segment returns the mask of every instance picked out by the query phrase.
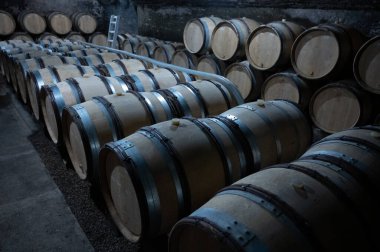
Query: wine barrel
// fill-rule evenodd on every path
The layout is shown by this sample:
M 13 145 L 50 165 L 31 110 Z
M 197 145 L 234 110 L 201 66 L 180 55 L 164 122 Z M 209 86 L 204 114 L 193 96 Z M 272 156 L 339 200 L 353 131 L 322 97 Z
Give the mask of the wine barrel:
M 8 58 L 12 55 L 16 54 L 29 52 L 36 51 L 42 51 L 43 49 L 44 48 L 40 47 L 33 43 L 29 44 L 23 44 L 18 47 L 14 48 L 10 48 L 2 51 L 7 55 L 3 55 L 1 60 L 5 71 L 5 75 L 8 82 L 12 81 L 11 80 L 11 74 L 13 70 L 10 65 L 7 65 L 8 61 Z
M 71 30 L 73 25 L 71 20 L 68 16 L 61 12 L 56 11 L 51 13 L 47 16 L 48 26 L 52 32 L 53 31 L 56 34 L 60 35 L 64 35 L 68 34 Z
M 37 13 L 33 11 L 23 11 L 25 12 L 21 12 L 18 16 L 18 22 L 23 30 L 31 34 L 36 35 L 42 34 L 46 29 L 47 25 L 45 20 L 44 17 Z
M 194 54 L 198 53 L 203 54 L 211 49 L 211 40 L 213 31 L 216 25 L 224 20 L 217 17 L 212 16 L 210 17 L 206 17 L 196 18 L 188 21 L 184 29 L 183 36 L 183 40 L 186 48 L 189 52 Z
M 9 13 L 5 11 L 0 10 L 0 23 L 2 24 L 0 27 L 0 36 L 6 36 L 10 35 L 15 31 L 16 27 L 16 23 L 12 15 Z
M 89 38 L 88 40 L 90 44 L 91 43 L 97 45 L 103 46 L 107 46 L 107 39 L 108 39 L 106 35 L 100 32 L 95 32 L 97 33 L 92 34 Z
M 198 60 L 197 69 L 199 71 L 207 72 L 220 75 L 224 75 L 226 64 L 222 61 L 217 58 L 213 55 L 207 54 L 209 55 L 205 55 L 201 56 Z
M 45 41 L 43 40 L 50 41 L 57 41 L 61 39 L 54 34 L 47 32 L 45 32 L 41 34 L 37 39 L 37 41 Z
M 82 50 L 86 49 L 86 47 L 82 45 L 76 44 L 74 44 L 72 45 L 53 46 L 49 46 L 49 49 L 54 52 L 58 52 L 60 53 L 67 54 L 69 52 L 73 51 Z
M 93 96 L 101 96 L 123 92 L 134 89 L 129 79 L 122 76 L 113 78 L 106 78 L 103 76 L 97 75 L 99 76 L 88 76 L 73 78 L 58 83 L 54 85 L 46 85 L 41 88 L 40 94 L 41 106 L 44 118 L 44 121 L 49 134 L 54 143 L 62 143 L 61 120 L 61 115 L 64 107 L 70 106 L 90 100 Z M 122 63 L 129 73 L 135 72 L 145 68 L 144 65 L 140 65 L 140 69 L 135 66 L 137 60 L 133 59 L 123 60 Z
M 264 80 L 263 74 L 256 70 L 251 67 L 248 61 L 243 61 L 241 62 L 233 63 L 226 69 L 225 73 L 225 77 L 227 78 L 236 85 L 242 96 L 246 102 L 256 100 L 260 95 L 261 87 Z
M 31 106 L 33 114 L 37 120 L 42 119 L 41 112 L 41 102 L 39 97 L 42 86 L 50 84 L 54 84 L 63 81 L 67 79 L 81 76 L 85 75 L 92 75 L 99 74 L 98 70 L 92 66 L 84 66 L 69 64 L 65 64 L 67 65 L 50 66 L 42 69 L 29 72 L 27 79 L 27 86 L 28 96 Z
M 121 54 L 105 52 L 102 52 L 104 53 L 100 53 L 86 56 L 79 58 L 80 61 L 82 65 L 87 65 L 89 66 L 94 65 L 98 65 L 107 63 L 117 59 L 122 59 L 125 57 Z
M 102 65 L 98 65 L 97 67 L 102 75 L 112 77 L 133 73 L 138 71 L 147 69 L 147 66 L 144 61 L 139 60 L 135 59 L 118 59 L 117 60 L 113 60 L 113 61 Z
M 152 41 L 147 41 L 139 44 L 136 49 L 136 54 L 143 56 L 149 57 L 152 58 L 153 56 L 153 52 L 157 45 L 157 43 Z
M 73 42 L 72 42 L 68 40 L 64 40 L 59 38 L 54 35 L 52 36 L 54 37 L 48 37 L 40 40 L 39 39 L 37 43 L 46 48 L 61 46 L 66 45 L 73 45 Z
M 61 120 L 61 115 L 64 108 L 90 100 L 94 97 L 127 92 L 129 89 L 129 84 L 125 79 L 118 77 L 105 77 L 100 75 L 94 76 L 85 75 L 84 77 L 71 78 L 53 85 L 46 85 L 41 88 L 40 94 L 41 106 L 45 124 L 50 137 L 54 143 L 62 143 Z
M 94 16 L 91 15 L 86 13 L 80 12 L 76 13 L 74 13 L 71 17 L 73 25 L 74 28 L 78 31 L 85 34 L 91 34 L 95 32 L 97 27 L 97 21 Z
M 310 116 L 314 124 L 319 128 L 328 133 L 333 133 L 357 126 L 366 124 L 369 122 L 373 109 L 370 96 L 359 88 L 355 82 L 347 80 L 329 84 L 317 90 L 314 94 L 311 99 L 309 108 Z
M 213 52 L 215 56 L 221 60 L 225 61 L 243 57 L 245 56 L 245 44 L 248 37 L 250 33 L 258 27 L 259 27 L 260 23 L 254 20 L 246 18 L 241 18 L 239 19 L 233 19 L 226 21 L 220 22 L 215 28 L 212 35 L 211 47 Z
M 196 69 L 198 64 L 198 57 L 186 50 L 184 50 L 180 49 L 175 51 L 172 57 L 172 59 L 170 63 L 175 65 L 190 69 Z
M 18 89 L 20 93 L 23 102 L 26 103 L 28 102 L 27 79 L 27 75 L 30 71 L 34 71 L 36 70 L 45 68 L 49 66 L 56 66 L 66 64 L 79 64 L 79 60 L 74 57 L 66 57 L 58 55 L 52 56 L 47 56 L 30 59 L 23 60 L 19 62 L 16 68 L 17 72 L 16 71 Z
M 182 88 L 174 87 L 168 90 L 161 90 L 150 93 L 141 93 L 145 98 L 145 100 L 140 97 L 140 101 L 135 105 L 137 97 L 130 101 L 129 100 L 137 94 L 128 94 L 119 98 L 112 96 L 105 97 L 108 101 L 108 97 L 119 100 L 110 101 L 119 119 L 115 120 L 118 123 L 107 124 L 107 115 L 112 112 L 99 108 L 94 100 L 74 106 L 68 109 L 64 109 L 62 116 L 63 138 L 72 162 L 79 176 L 84 180 L 88 175 L 94 184 L 99 185 L 98 170 L 98 154 L 101 146 L 110 141 L 120 139 L 130 134 L 142 126 L 148 125 L 184 115 L 199 116 L 203 114 L 215 112 L 217 114 L 229 108 L 228 103 L 233 104 L 222 95 L 222 91 L 227 95 L 227 99 L 231 96 L 222 86 L 220 90 L 214 83 L 207 81 L 194 81 L 185 85 L 181 84 Z M 90 132 L 94 128 L 102 127 L 102 132 L 94 135 Z M 80 106 L 86 108 L 86 115 L 79 110 Z M 97 142 L 100 144 L 95 147 L 90 142 Z M 144 112 L 139 111 L 141 106 L 145 106 Z M 87 152 L 92 145 L 93 152 Z M 92 171 L 96 174 L 92 178 Z M 111 132 L 118 132 L 116 135 Z M 181 102 L 176 101 L 181 98 Z M 108 126 L 103 126 L 105 122 Z M 99 113 L 103 114 L 100 118 Z M 92 119 L 87 120 L 88 116 Z M 131 110 L 125 108 L 134 108 Z M 74 139 L 80 136 L 80 139 Z M 75 138 L 72 137 L 76 134 Z
M 82 57 L 92 55 L 98 54 L 103 52 L 103 50 L 94 48 L 87 48 L 85 49 L 77 50 L 69 52 L 66 53 L 67 56 L 76 57 Z
M 327 137 L 315 144 L 307 151 L 302 155 L 301 160 L 317 160 L 327 162 L 335 165 L 341 167 L 342 173 L 347 173 L 351 176 L 365 189 L 367 194 L 373 198 L 371 199 L 376 201 L 378 207 L 379 201 L 377 196 L 380 191 L 380 182 L 379 184 L 380 174 L 378 168 L 380 149 L 380 127 L 372 126 L 364 126 L 364 127 L 345 130 L 334 134 Z
M 164 45 L 156 46 L 153 51 L 152 57 L 157 60 L 166 63 L 170 63 L 174 54 L 176 50 L 175 46 L 171 44 L 162 44 Z
M 86 38 L 85 37 L 80 34 L 82 33 L 76 32 L 71 32 L 66 36 L 65 40 L 66 39 L 74 41 L 79 41 L 86 42 Z
M 170 235 L 169 244 L 169 251 L 173 252 L 180 251 L 272 251 L 276 252 L 285 251 L 331 251 L 342 250 L 349 251 L 353 250 L 370 251 L 377 250 L 370 247 L 370 242 L 360 222 L 357 217 L 338 195 L 324 184 L 329 179 L 316 177 L 317 172 L 313 172 L 311 176 L 302 169 L 289 169 L 286 164 L 277 168 L 263 170 L 240 180 L 232 185 L 222 189 L 209 201 L 190 215 L 179 221 L 174 227 Z
M 44 56 L 54 55 L 56 54 L 48 50 L 42 50 L 40 51 L 31 51 L 29 52 L 12 55 L 10 56 L 7 64 L 9 69 L 11 70 L 9 72 L 10 76 L 12 85 L 16 93 L 18 92 L 19 93 L 20 92 L 18 76 L 20 70 L 19 67 L 19 62 L 28 59 L 43 57 Z
M 150 38 L 138 36 L 136 35 L 126 34 L 122 34 L 118 36 L 118 38 L 120 49 L 128 52 L 135 53 L 138 45 L 140 43 L 145 42 L 150 40 Z
M 295 40 L 305 29 L 301 26 L 295 23 L 287 21 L 281 21 L 279 22 L 273 22 L 259 27 L 250 34 L 247 40 L 245 49 L 247 58 L 253 67 L 259 70 L 273 70 L 290 65 L 291 48 Z
M 24 32 L 15 32 L 8 38 L 11 40 L 21 40 L 33 42 L 34 40 L 28 33 Z
M 354 30 L 335 24 L 324 24 L 308 29 L 299 36 L 295 41 L 292 48 L 291 56 L 291 60 L 294 70 L 302 77 L 311 80 L 318 80 L 322 81 L 331 79 L 346 78 L 352 75 L 352 64 L 354 56 L 363 42 L 363 37 Z
M 380 66 L 380 36 L 376 36 L 365 43 L 360 49 L 356 55 L 354 62 L 354 74 L 357 81 L 362 87 L 368 91 L 376 94 L 380 94 L 380 70 L 379 72 Z
M 200 206 L 213 196 L 217 191 L 246 175 L 255 172 L 263 166 L 287 160 L 291 160 L 304 151 L 310 141 L 310 128 L 304 115 L 292 104 L 282 101 L 262 103 L 249 103 L 238 109 L 240 113 L 234 108 L 226 112 L 223 116 L 205 119 L 179 119 L 161 123 L 142 128 L 135 133 L 122 140 L 108 144 L 101 150 L 100 157 L 102 191 L 111 216 L 121 232 L 129 241 L 136 242 L 143 238 L 155 237 L 160 234 L 166 234 L 178 220 Z M 257 144 L 255 149 L 251 149 L 247 143 L 251 140 Z M 244 128 L 254 136 L 253 138 L 240 132 Z M 281 151 L 276 147 L 272 148 L 266 146 L 276 146 L 276 144 L 282 146 Z M 240 124 L 241 128 L 236 125 L 246 119 L 248 123 Z M 141 185 L 137 191 L 135 185 Z M 154 202 L 154 204 L 145 204 L 145 202 Z M 301 135 L 304 140 L 298 139 Z M 119 157 L 129 158 L 124 160 Z M 279 126 L 274 129 L 273 125 Z
M 286 72 L 282 72 L 272 75 L 266 79 L 262 87 L 261 91 L 261 95 L 262 99 L 266 100 L 278 100 L 276 99 L 287 100 L 293 102 L 299 105 L 302 110 L 306 110 L 309 106 L 310 99 L 313 93 L 313 88 L 305 80 L 301 79 L 298 75 L 291 71 Z

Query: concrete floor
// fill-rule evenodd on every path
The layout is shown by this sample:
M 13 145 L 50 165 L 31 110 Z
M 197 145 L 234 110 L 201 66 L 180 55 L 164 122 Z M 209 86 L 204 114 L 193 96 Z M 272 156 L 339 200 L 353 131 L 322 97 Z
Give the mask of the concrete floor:
M 95 251 L 67 204 L 62 193 L 48 173 L 38 154 L 28 137 L 38 130 L 39 126 L 25 109 L 0 77 L 0 186 L 0 251 Z

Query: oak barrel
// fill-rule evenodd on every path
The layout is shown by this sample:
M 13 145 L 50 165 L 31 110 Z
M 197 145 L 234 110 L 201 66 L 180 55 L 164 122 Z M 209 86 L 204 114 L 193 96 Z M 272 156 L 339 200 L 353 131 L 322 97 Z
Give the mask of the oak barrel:
M 98 65 L 97 67 L 102 75 L 112 77 L 133 73 L 138 71 L 147 69 L 147 66 L 145 62 L 140 60 L 134 59 L 117 59 L 110 62 L 102 65 Z
M 140 36 L 136 35 L 128 34 L 122 34 L 118 35 L 118 40 L 120 48 L 120 49 L 128 52 L 135 53 L 137 48 L 138 44 L 150 40 L 150 38 Z
M 152 58 L 165 63 L 170 63 L 176 50 L 175 46 L 173 44 L 169 43 L 168 44 L 164 44 L 159 46 L 156 46 L 153 51 Z
M 117 59 L 121 59 L 124 58 L 124 55 L 116 53 L 102 52 L 103 53 L 99 53 L 82 57 L 80 58 L 79 59 L 82 65 L 87 65 L 89 66 L 94 65 L 98 65 L 107 63 Z
M 323 24 L 306 30 L 296 39 L 293 45 L 291 53 L 291 62 L 294 69 L 301 77 L 312 80 L 318 80 L 322 81 L 332 79 L 347 78 L 352 75 L 352 68 L 353 58 L 363 42 L 364 42 L 362 35 L 353 29 L 336 24 Z
M 272 75 L 266 79 L 262 86 L 261 93 L 262 99 L 267 100 L 275 100 L 279 99 L 286 100 L 293 102 L 299 105 L 302 110 L 307 110 L 312 95 L 314 90 L 314 88 L 304 80 L 292 71 L 285 72 L 280 72 Z
M 98 70 L 92 66 L 87 66 L 73 65 L 74 61 L 72 64 L 60 65 L 47 67 L 42 69 L 29 72 L 27 79 L 27 86 L 28 96 L 34 116 L 38 120 L 42 118 L 41 113 L 41 102 L 39 97 L 40 93 L 41 87 L 45 85 L 58 83 L 69 78 L 77 77 L 85 75 L 92 75 L 99 74 Z
M 170 63 L 175 65 L 190 69 L 196 69 L 198 64 L 198 57 L 195 55 L 184 49 L 177 49 L 174 53 L 173 55 Z
M 153 52 L 156 47 L 158 44 L 156 42 L 152 41 L 144 41 L 146 42 L 142 42 L 137 45 L 136 51 L 135 53 L 139 55 L 145 56 L 151 58 L 153 57 Z
M 52 31 L 56 34 L 61 35 L 65 35 L 69 33 L 72 29 L 72 22 L 69 16 L 68 16 L 62 12 L 55 11 L 55 12 L 50 13 L 47 17 L 48 25 L 51 31 Z
M 31 34 L 36 35 L 42 34 L 46 29 L 47 25 L 44 17 L 34 11 L 23 11 L 25 12 L 21 12 L 18 16 L 18 22 L 23 30 Z
M 95 17 L 87 13 L 79 12 L 78 13 L 74 13 L 71 17 L 73 23 L 73 27 L 78 31 L 85 34 L 90 34 L 94 33 L 97 27 L 97 21 Z
M 94 43 L 92 44 L 103 46 L 107 46 L 107 36 L 104 34 L 100 32 L 95 32 L 97 33 L 94 33 L 89 37 L 88 42 L 90 43 Z
M 15 31 L 16 27 L 16 23 L 12 15 L 9 13 L 5 11 L 0 10 L 0 23 L 2 24 L 0 27 L 0 36 L 6 36 L 10 35 Z
M 29 41 L 33 42 L 35 40 L 26 32 L 15 32 L 8 38 L 11 40 L 20 40 Z
M 259 27 L 260 23 L 254 20 L 246 18 L 240 18 L 238 19 L 233 19 L 226 21 L 220 22 L 215 28 L 212 35 L 212 40 L 211 44 L 212 50 L 215 56 L 221 60 L 228 61 L 236 58 L 240 58 L 245 56 L 245 44 L 248 37 L 250 33 L 258 27 Z
M 266 25 L 262 25 L 256 29 L 249 35 L 245 49 L 247 58 L 253 67 L 259 70 L 270 70 L 277 69 L 290 65 L 290 58 L 292 45 L 296 39 L 305 29 L 301 26 L 295 23 L 283 20 L 285 21 L 272 22 Z
M 190 53 L 197 54 L 195 53 L 203 54 L 211 49 L 211 42 L 212 34 L 214 29 L 217 24 L 224 20 L 217 17 L 212 16 L 210 17 L 206 17 L 196 18 L 188 21 L 184 29 L 183 36 L 183 40 L 186 48 Z
M 85 37 L 78 32 L 70 32 L 66 37 L 66 39 L 74 41 L 80 41 L 85 42 L 87 41 Z
M 372 116 L 373 108 L 370 95 L 357 86 L 356 82 L 347 80 L 329 84 L 317 90 L 311 98 L 309 109 L 310 116 L 316 126 L 324 131 L 328 133 L 333 133 L 357 126 L 367 124 Z
M 226 65 L 223 61 L 218 59 L 218 58 L 211 54 L 201 56 L 198 60 L 197 69 L 199 71 L 207 72 L 220 75 L 224 75 Z
M 360 49 L 356 55 L 353 68 L 355 77 L 357 81 L 362 87 L 368 91 L 376 94 L 380 94 L 380 70 L 379 72 L 380 66 L 380 36 L 376 36 L 365 43 Z
M 72 63 L 76 64 L 80 63 L 78 59 L 74 57 L 66 57 L 58 55 L 51 56 L 46 56 L 30 59 L 23 60 L 18 63 L 16 77 L 17 75 L 17 83 L 20 94 L 22 99 L 25 104 L 28 100 L 27 87 L 28 83 L 27 82 L 27 74 L 32 71 L 45 68 L 49 66 L 54 66 L 66 64 L 72 64 Z
M 95 48 L 86 48 L 84 49 L 76 50 L 67 52 L 66 54 L 67 56 L 76 57 L 82 57 L 92 55 L 98 54 L 102 52 L 103 52 L 103 50 Z
M 129 241 L 136 242 L 143 238 L 151 238 L 163 234 L 167 234 L 175 223 L 181 218 L 187 215 L 210 199 L 216 192 L 225 186 L 267 165 L 295 158 L 306 149 L 310 141 L 310 128 L 305 117 L 294 105 L 283 101 L 262 103 L 249 103 L 241 106 L 250 107 L 229 110 L 223 115 L 215 118 L 199 119 L 177 119 L 142 128 L 135 133 L 122 140 L 108 144 L 101 150 L 100 157 L 102 191 L 111 216 L 121 232 Z M 250 136 L 243 134 L 244 128 L 256 136 L 249 141 Z M 256 142 L 257 146 L 251 150 L 249 143 Z M 281 145 L 283 153 L 276 147 L 270 149 L 270 146 Z M 302 134 L 303 141 L 298 138 Z M 279 125 L 275 129 L 272 125 Z
M 225 71 L 225 77 L 233 82 L 237 87 L 245 101 L 247 102 L 256 100 L 260 95 L 261 89 L 262 84 L 264 80 L 264 77 L 262 73 L 256 70 L 251 67 L 248 61 L 243 61 L 241 62 L 237 62 L 230 65 Z
M 54 143 L 62 143 L 61 120 L 61 115 L 64 107 L 70 106 L 90 100 L 93 96 L 101 96 L 134 90 L 129 79 L 122 76 L 111 78 L 99 75 L 95 76 L 89 76 L 88 74 L 82 77 L 71 78 L 55 84 L 47 85 L 42 86 L 40 93 L 41 107 L 43 114 L 46 127 L 50 136 Z M 123 64 L 130 74 L 131 73 L 144 69 L 145 69 L 144 65 L 140 65 L 140 69 L 133 64 L 138 60 L 132 59 L 128 60 L 123 60 Z

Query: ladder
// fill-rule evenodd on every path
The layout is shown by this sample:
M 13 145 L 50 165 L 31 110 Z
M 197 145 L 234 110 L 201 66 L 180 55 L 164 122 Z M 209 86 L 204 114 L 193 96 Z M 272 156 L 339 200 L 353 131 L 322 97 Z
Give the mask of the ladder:
M 119 28 L 119 16 L 113 15 L 111 15 L 109 25 L 108 35 L 107 42 L 107 46 L 112 48 L 116 48 L 116 45 Z

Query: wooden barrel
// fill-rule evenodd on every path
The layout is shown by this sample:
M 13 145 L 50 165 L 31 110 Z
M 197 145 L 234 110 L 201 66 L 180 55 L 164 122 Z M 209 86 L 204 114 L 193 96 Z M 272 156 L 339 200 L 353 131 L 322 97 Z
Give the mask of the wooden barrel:
M 103 50 L 95 48 L 88 48 L 84 49 L 78 50 L 67 52 L 66 54 L 67 56 L 76 57 L 82 57 L 92 55 L 98 54 L 103 52 Z
M 80 34 L 82 33 L 76 32 L 71 32 L 66 36 L 65 40 L 66 39 L 74 41 L 80 41 L 85 42 L 87 41 L 85 37 Z
M 135 53 L 137 48 L 138 44 L 143 42 L 150 41 L 150 38 L 135 35 L 127 34 L 122 34 L 118 36 L 118 40 L 120 48 L 120 49 L 128 52 Z
M 47 16 L 48 25 L 51 31 L 52 31 L 56 34 L 60 35 L 64 35 L 68 34 L 71 30 L 73 25 L 71 20 L 70 17 L 65 14 L 61 12 L 56 11 L 51 13 Z
M 256 100 L 260 96 L 261 86 L 264 80 L 263 74 L 256 70 L 251 67 L 248 61 L 243 61 L 241 62 L 233 63 L 226 69 L 225 73 L 225 77 L 232 81 L 236 85 L 242 96 L 246 102 Z
M 360 218 L 371 218 L 378 225 L 378 217 L 371 208 L 378 203 L 378 197 L 369 200 L 367 194 L 352 178 L 348 173 L 342 170 L 342 166 L 335 166 L 329 163 L 320 163 L 312 162 L 297 161 L 288 165 L 284 164 L 272 169 L 263 170 L 238 181 L 232 185 L 221 190 L 210 200 L 200 208 L 187 217 L 177 223 L 170 234 L 169 245 L 169 251 L 272 251 L 277 252 L 290 250 L 295 251 L 377 251 L 379 246 L 372 246 L 367 227 Z M 376 182 L 379 185 L 379 175 Z M 378 141 L 377 150 L 380 146 Z
M 49 49 L 54 52 L 62 53 L 64 54 L 73 51 L 86 49 L 86 47 L 82 45 L 76 44 L 72 44 L 74 45 L 70 45 L 54 46 L 49 46 Z
M 201 56 L 198 60 L 197 69 L 199 71 L 207 72 L 220 75 L 224 75 L 226 64 L 222 61 L 215 57 L 214 55 L 208 54 L 209 55 L 205 55 Z
M 301 77 L 312 80 L 324 80 L 342 78 L 346 78 L 352 75 L 352 66 L 353 58 L 363 41 L 363 37 L 352 29 L 334 24 L 325 24 L 308 29 L 299 36 L 295 41 L 292 48 L 291 57 L 291 61 L 294 69 Z
M 157 43 L 152 41 L 147 41 L 145 42 L 139 43 L 136 49 L 136 54 L 152 58 L 153 56 L 153 52 L 157 45 Z
M 380 127 L 376 126 L 363 126 L 365 127 L 351 129 L 339 132 L 329 136 L 316 143 L 307 151 L 302 155 L 301 160 L 317 160 L 327 162 L 335 165 L 341 168 L 341 173 L 347 173 L 351 176 L 365 189 L 367 194 L 377 201 L 377 206 L 379 206 L 378 194 L 380 191 L 379 181 L 380 177 L 380 173 L 378 169 L 378 164 L 380 155 Z
M 0 36 L 6 36 L 10 35 L 15 31 L 16 27 L 16 23 L 13 17 L 10 13 L 1 10 L 0 13 L 0 23 L 2 24 L 0 28 Z
M 39 51 L 43 50 L 43 48 L 36 45 L 37 44 L 32 43 L 30 44 L 23 44 L 18 47 L 14 48 L 10 48 L 2 51 L 7 55 L 3 55 L 1 60 L 5 70 L 5 75 L 8 82 L 12 81 L 11 80 L 11 74 L 13 70 L 10 65 L 7 65 L 8 61 L 9 62 L 8 58 L 12 55 L 22 53 L 34 51 Z
M 28 102 L 28 93 L 27 88 L 28 84 L 27 79 L 27 74 L 32 71 L 45 68 L 49 66 L 55 66 L 67 64 L 79 64 L 79 59 L 72 57 L 66 57 L 58 55 L 52 56 L 47 56 L 30 59 L 23 60 L 18 63 L 17 68 L 17 83 L 20 94 L 23 102 L 26 103 Z
M 98 153 L 102 145 L 110 141 L 119 139 L 133 132 L 142 126 L 151 124 L 156 121 L 165 121 L 172 118 L 172 112 L 165 98 L 161 94 L 154 92 L 139 92 L 130 91 L 126 93 L 106 96 L 102 98 L 98 98 L 70 107 L 64 109 L 62 116 L 62 121 L 63 139 L 73 165 L 78 175 L 81 179 L 92 178 L 94 166 L 98 166 Z M 91 138 L 87 138 L 88 134 L 90 134 Z
M 313 93 L 313 88 L 305 81 L 292 71 L 287 72 L 282 72 L 272 75 L 266 79 L 262 87 L 261 91 L 261 95 L 262 99 L 266 100 L 278 100 L 276 99 L 287 100 L 293 102 L 299 105 L 302 110 L 306 110 L 309 106 L 310 99 Z
M 170 63 L 175 65 L 190 69 L 196 69 L 198 64 L 198 57 L 186 50 L 184 50 L 180 49 L 175 51 L 172 57 L 172 59 Z
M 61 118 L 62 112 L 64 108 L 90 100 L 94 97 L 126 92 L 130 89 L 128 81 L 122 78 L 116 77 L 105 77 L 100 75 L 94 76 L 86 75 L 83 77 L 70 78 L 56 84 L 43 86 L 40 93 L 41 107 L 46 127 L 51 139 L 55 143 L 62 144 Z
M 51 138 L 56 143 L 62 143 L 61 120 L 61 115 L 64 107 L 71 106 L 89 100 L 95 96 L 101 96 L 123 92 L 133 89 L 128 78 L 122 76 L 113 78 L 106 78 L 100 75 L 96 76 L 88 76 L 73 78 L 60 82 L 55 85 L 46 85 L 42 87 L 40 94 L 41 106 L 46 127 Z M 132 73 L 146 68 L 139 60 L 132 59 L 125 59 L 120 62 L 124 67 L 128 73 Z
M 100 32 L 97 32 L 93 34 L 89 37 L 88 42 L 93 44 L 103 46 L 107 46 L 107 36 L 104 34 Z
M 379 72 L 380 66 L 380 36 L 376 36 L 365 43 L 360 49 L 356 55 L 354 62 L 354 74 L 357 81 L 362 87 L 368 91 L 376 94 L 380 94 L 380 70 Z
M 224 20 L 217 17 L 212 16 L 210 17 L 206 17 L 196 18 L 188 21 L 184 29 L 183 36 L 183 40 L 187 50 L 191 53 L 195 54 L 196 53 L 204 54 L 211 49 L 211 42 L 212 34 L 214 29 L 217 24 Z
M 110 213 L 115 223 L 124 236 L 130 241 L 137 242 L 142 238 L 155 237 L 160 234 L 166 234 L 179 219 L 187 215 L 207 201 L 220 189 L 266 165 L 286 160 L 291 160 L 304 151 L 310 141 L 309 126 L 305 117 L 294 105 L 283 101 L 260 103 L 250 103 L 243 105 L 253 110 L 240 108 L 242 113 L 236 114 L 235 108 L 226 112 L 230 117 L 223 116 L 206 119 L 178 119 L 153 125 L 142 129 L 122 140 L 108 144 L 101 150 L 100 157 L 101 182 L 103 194 Z M 238 127 L 232 125 L 246 119 L 249 120 L 249 124 L 243 124 L 255 133 L 254 141 L 257 145 L 255 149 L 250 148 L 248 142 L 249 136 L 238 132 L 244 126 Z M 305 142 L 295 144 L 294 139 L 298 139 L 304 132 Z M 279 153 L 277 148 L 268 148 L 277 144 L 282 146 L 283 155 Z M 128 161 L 123 163 L 120 157 L 128 157 Z M 274 130 L 273 125 L 282 125 Z M 154 204 L 145 204 L 145 202 L 154 202 Z M 136 183 L 141 186 L 137 190 Z M 255 155 L 254 165 L 252 155 Z
M 98 65 L 97 68 L 98 68 L 100 73 L 105 76 L 114 77 L 128 74 L 147 69 L 147 66 L 144 61 L 139 60 L 135 59 L 122 59 L 118 60 L 114 60 L 111 62 L 102 65 Z
M 152 57 L 157 60 L 166 63 L 170 63 L 174 54 L 176 50 L 175 46 L 171 44 L 164 44 L 154 48 L 153 52 Z
M 21 12 L 18 16 L 18 22 L 23 30 L 31 34 L 36 35 L 42 34 L 46 29 L 47 25 L 45 20 L 44 17 L 37 13 L 33 11 L 23 11 L 25 12 Z
M 212 37 L 211 47 L 213 52 L 215 56 L 221 60 L 225 61 L 230 60 L 237 58 L 241 58 L 245 56 L 245 44 L 248 37 L 250 33 L 258 27 L 259 27 L 260 23 L 254 20 L 246 18 L 241 18 L 239 19 L 232 19 L 228 21 L 224 21 L 219 23 L 215 28 L 213 32 Z
M 69 64 L 63 65 L 51 66 L 41 69 L 29 72 L 27 79 L 27 88 L 28 96 L 32 110 L 33 114 L 37 120 L 42 119 L 41 112 L 41 102 L 39 98 L 41 88 L 45 85 L 58 83 L 67 79 L 82 76 L 86 74 L 91 75 L 99 74 L 98 70 L 92 66 L 84 66 Z
M 15 32 L 8 38 L 11 40 L 20 40 L 29 41 L 33 42 L 34 40 L 28 33 L 24 32 Z
M 47 32 L 45 32 L 41 34 L 37 39 L 37 41 L 44 41 L 42 40 L 50 41 L 48 40 L 53 41 L 59 40 L 61 39 L 54 34 Z
M 341 81 L 336 83 L 332 83 L 317 90 L 312 97 L 310 103 L 309 110 L 311 118 L 316 126 L 328 133 L 333 133 L 347 129 L 359 125 L 363 125 L 369 122 L 373 109 L 370 96 L 359 88 L 354 81 Z
M 122 59 L 125 57 L 121 54 L 105 52 L 102 52 L 104 53 L 100 53 L 86 56 L 79 58 L 80 61 L 82 65 L 87 65 L 89 66 L 94 65 L 98 65 L 107 63 L 117 59 Z
M 9 57 L 9 60 L 7 64 L 9 68 L 9 72 L 12 84 L 16 93 L 20 93 L 19 78 L 20 69 L 19 68 L 19 62 L 25 60 L 29 59 L 42 57 L 45 56 L 54 55 L 56 54 L 48 50 L 42 50 L 40 51 L 32 51 L 24 53 L 16 54 Z
M 273 22 L 259 27 L 252 32 L 248 37 L 245 49 L 247 58 L 253 67 L 259 70 L 270 70 L 277 69 L 290 65 L 291 48 L 295 40 L 305 29 L 301 26 L 295 23 L 287 21 L 282 21 L 278 22 Z
M 85 34 L 91 34 L 95 32 L 97 27 L 97 21 L 94 16 L 91 15 L 86 13 L 80 12 L 76 13 L 74 13 L 71 17 L 74 28 L 78 31 Z
M 73 106 L 77 112 L 73 113 L 70 109 L 65 109 L 62 114 L 63 136 L 64 141 L 72 162 L 78 174 L 82 178 L 87 178 L 87 172 L 98 171 L 98 153 L 102 145 L 113 140 L 120 139 L 130 134 L 142 126 L 148 125 L 172 118 L 186 115 L 193 116 L 200 116 L 205 113 L 219 113 L 228 108 L 227 102 L 233 103 L 225 99 L 221 92 L 226 92 L 227 97 L 231 96 L 225 88 L 218 89 L 214 83 L 207 81 L 195 81 L 188 84 L 181 88 L 173 87 L 173 89 L 155 91 L 151 93 L 141 93 L 145 97 L 154 97 L 152 98 L 140 99 L 139 104 L 146 102 L 147 103 L 144 114 L 134 108 L 138 107 L 142 105 L 125 104 L 131 95 L 129 94 L 124 97 L 118 98 L 119 102 L 111 102 L 119 118 L 118 122 L 103 128 L 101 133 L 94 135 L 90 132 L 92 127 L 103 127 L 107 120 L 106 114 L 100 118 L 95 111 L 102 110 L 98 105 L 94 112 L 94 108 L 90 109 L 86 104 L 96 104 L 95 100 Z M 86 108 L 86 117 L 82 117 L 83 113 L 79 116 L 80 120 L 76 116 L 80 111 L 77 109 L 81 106 Z M 87 150 L 93 146 L 90 142 L 100 142 L 96 150 L 92 147 L 94 152 L 87 152 Z M 81 139 L 73 141 L 72 134 L 80 134 Z M 95 178 L 90 177 L 93 183 L 98 184 L 98 172 Z M 86 119 L 87 116 L 91 117 L 90 121 Z M 111 132 L 120 132 L 115 135 Z M 132 111 L 125 108 L 133 108 Z M 179 103 L 176 98 L 181 100 Z M 89 142 L 85 139 L 91 139 Z M 103 114 L 107 112 L 103 110 Z M 85 125 L 84 128 L 80 125 Z
M 64 40 L 59 38 L 54 35 L 52 36 L 54 37 L 49 37 L 39 40 L 38 39 L 38 44 L 46 48 L 53 47 L 61 46 L 66 45 L 73 45 L 73 42 L 72 42 L 68 40 Z

